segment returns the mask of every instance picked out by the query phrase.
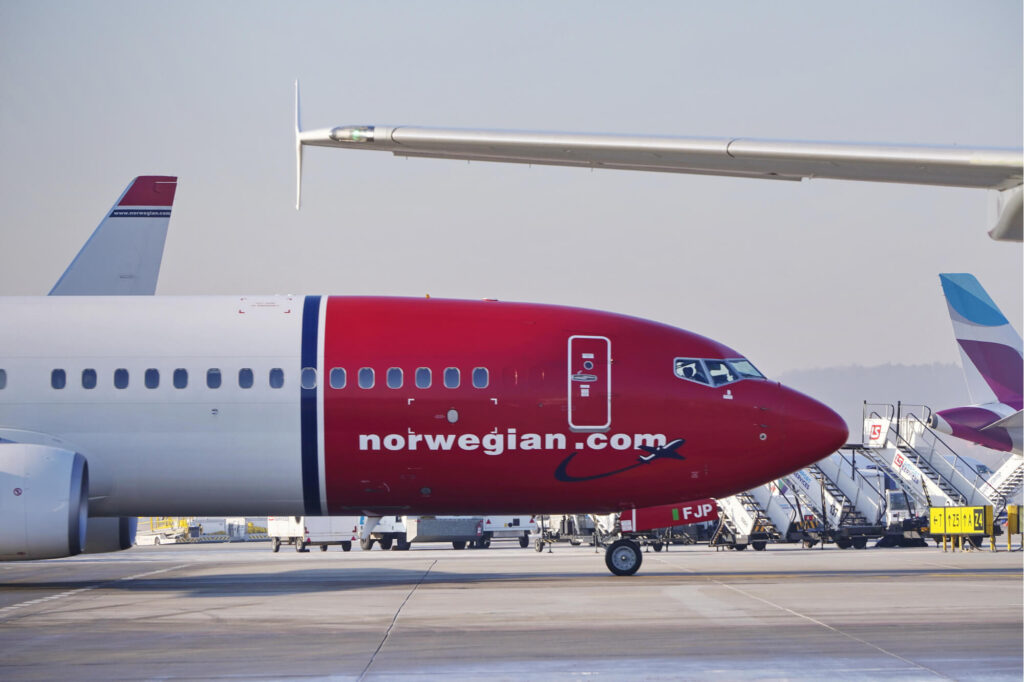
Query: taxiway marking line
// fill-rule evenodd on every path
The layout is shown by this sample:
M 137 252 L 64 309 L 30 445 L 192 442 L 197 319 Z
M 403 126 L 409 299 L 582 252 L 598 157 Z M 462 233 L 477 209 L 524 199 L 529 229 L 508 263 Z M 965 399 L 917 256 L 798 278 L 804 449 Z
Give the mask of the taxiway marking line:
M 134 580 L 187 567 L 191 564 L 183 564 L 151 571 L 97 583 L 51 595 L 7 606 L 0 609 L 0 620 L 4 620 L 14 612 L 24 607 L 38 605 L 88 592 L 117 582 Z

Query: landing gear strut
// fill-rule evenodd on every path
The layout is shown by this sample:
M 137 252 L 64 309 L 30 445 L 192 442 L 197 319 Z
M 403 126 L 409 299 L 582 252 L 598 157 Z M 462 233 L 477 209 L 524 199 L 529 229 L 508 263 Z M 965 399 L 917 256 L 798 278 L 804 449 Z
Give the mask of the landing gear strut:
M 629 539 L 620 539 L 612 544 L 607 548 L 605 561 L 608 568 L 613 574 L 620 576 L 627 576 L 635 574 L 642 564 L 642 553 L 640 545 Z

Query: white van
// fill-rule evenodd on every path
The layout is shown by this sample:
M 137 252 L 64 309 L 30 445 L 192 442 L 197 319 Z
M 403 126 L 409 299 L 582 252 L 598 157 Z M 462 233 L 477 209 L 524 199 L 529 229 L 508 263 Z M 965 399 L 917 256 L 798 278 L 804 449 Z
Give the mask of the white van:
M 310 546 L 320 546 L 321 551 L 327 551 L 329 545 L 340 545 L 343 551 L 351 551 L 352 543 L 359 541 L 359 516 L 332 516 L 318 517 L 288 516 L 268 516 L 267 525 L 267 533 L 271 540 L 272 552 L 278 552 L 282 543 L 295 545 L 296 551 L 303 552 Z

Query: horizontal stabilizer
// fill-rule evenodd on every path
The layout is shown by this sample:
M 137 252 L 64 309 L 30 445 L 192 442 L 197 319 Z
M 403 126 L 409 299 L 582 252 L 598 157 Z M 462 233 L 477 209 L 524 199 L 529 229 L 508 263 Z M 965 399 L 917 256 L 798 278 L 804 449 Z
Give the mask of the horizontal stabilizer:
M 1015 429 L 1019 431 L 1020 429 L 1024 428 L 1024 417 L 1022 417 L 1023 412 L 1019 409 L 1017 412 L 995 422 L 981 429 L 984 430 L 995 428 L 1003 428 L 1008 430 Z

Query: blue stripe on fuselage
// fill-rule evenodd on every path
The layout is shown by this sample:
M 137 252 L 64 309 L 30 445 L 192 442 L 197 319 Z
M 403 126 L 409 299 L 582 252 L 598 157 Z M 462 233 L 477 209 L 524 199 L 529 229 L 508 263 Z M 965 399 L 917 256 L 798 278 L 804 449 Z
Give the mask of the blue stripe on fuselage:
M 300 386 L 302 477 L 305 515 L 319 515 L 321 510 L 318 459 L 317 388 L 308 389 Z M 301 363 L 303 368 L 317 368 L 317 349 L 321 296 L 306 296 L 303 307 Z

